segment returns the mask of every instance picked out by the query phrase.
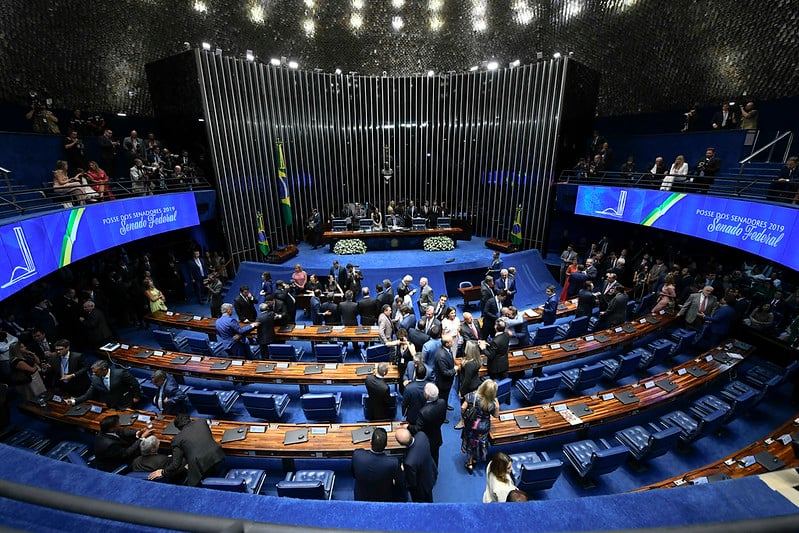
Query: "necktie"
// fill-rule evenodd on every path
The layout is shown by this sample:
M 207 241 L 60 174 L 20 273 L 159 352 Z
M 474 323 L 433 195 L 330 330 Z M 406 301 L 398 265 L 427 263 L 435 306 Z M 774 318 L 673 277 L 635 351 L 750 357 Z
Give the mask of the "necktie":
M 703 295 L 700 299 L 699 313 L 704 313 L 705 308 L 706 304 L 706 297 Z
M 479 336 L 476 328 L 474 324 L 474 322 L 473 321 L 470 325 L 471 330 L 476 340 Z
M 68 367 L 69 361 L 68 357 L 62 357 L 62 377 L 66 376 L 68 373 Z

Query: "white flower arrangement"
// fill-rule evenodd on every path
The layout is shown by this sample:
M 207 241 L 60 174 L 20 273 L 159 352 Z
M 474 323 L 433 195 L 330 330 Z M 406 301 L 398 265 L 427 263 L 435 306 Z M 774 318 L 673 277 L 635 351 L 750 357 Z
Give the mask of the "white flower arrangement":
M 423 247 L 424 251 L 449 251 L 455 249 L 454 241 L 450 237 L 444 236 L 432 236 L 425 239 L 423 243 Z
M 343 239 L 336 242 L 333 249 L 334 253 L 340 255 L 363 254 L 367 253 L 367 246 L 364 240 L 358 239 Z

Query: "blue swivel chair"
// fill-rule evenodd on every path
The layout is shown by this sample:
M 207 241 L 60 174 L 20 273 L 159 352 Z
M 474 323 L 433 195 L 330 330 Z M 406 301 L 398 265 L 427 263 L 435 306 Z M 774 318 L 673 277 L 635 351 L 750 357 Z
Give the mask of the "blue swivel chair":
M 343 363 L 346 357 L 346 347 L 337 343 L 331 343 L 329 344 L 316 344 L 315 349 L 317 362 L 330 363 Z
M 509 455 L 512 461 L 512 476 L 518 488 L 526 492 L 545 490 L 550 489 L 558 479 L 563 469 L 563 462 L 559 459 L 550 459 L 549 455 L 545 452 L 538 453 L 534 452 L 529 452 Z
M 277 492 L 279 497 L 288 497 L 306 499 L 313 499 L 330 500 L 332 497 L 333 489 L 335 482 L 335 472 L 328 470 L 302 470 L 300 471 L 287 473 L 285 478 L 276 484 Z
M 640 365 L 643 354 L 639 351 L 632 351 L 628 353 L 620 355 L 616 358 L 605 359 L 600 361 L 603 367 L 602 373 L 604 378 L 614 382 L 620 379 L 636 372 Z
M 276 394 L 262 393 L 257 392 L 244 392 L 240 396 L 246 409 L 253 418 L 261 419 L 269 421 L 277 421 L 281 418 L 290 402 L 290 397 L 286 394 Z
M 305 394 L 301 396 L 301 404 L 307 420 L 322 420 L 329 421 L 338 417 L 340 412 L 342 400 L 341 391 L 335 393 Z
M 541 326 L 534 330 L 531 335 L 531 345 L 534 346 L 546 344 L 553 341 L 557 332 L 559 326 L 556 324 L 545 326 Z
M 601 377 L 604 367 L 600 362 L 576 368 L 568 369 L 561 372 L 563 384 L 574 393 L 578 392 L 595 386 Z
M 517 380 L 516 384 L 516 388 L 530 404 L 536 404 L 553 397 L 559 388 L 561 381 L 561 375 L 559 374 L 547 375 Z
M 189 350 L 187 341 L 185 337 L 176 336 L 172 331 L 160 330 L 153 330 L 153 334 L 157 342 L 164 350 L 176 352 L 188 352 Z
M 219 416 L 224 416 L 228 414 L 235 404 L 239 397 L 239 393 L 234 390 L 215 390 L 192 388 L 187 393 L 189 400 L 198 413 Z
M 668 453 L 674 446 L 679 439 L 681 430 L 677 427 L 661 428 L 654 424 L 648 428 L 639 425 L 621 430 L 615 433 L 615 439 L 620 443 L 626 446 L 635 460 L 640 462 L 647 461 Z
M 384 362 L 388 362 L 390 358 L 391 348 L 382 344 L 377 344 L 361 350 L 361 354 L 363 361 L 367 363 Z
M 272 344 L 268 346 L 269 359 L 276 361 L 295 362 L 301 361 L 305 353 L 303 348 L 298 347 L 287 344 Z
M 201 338 L 187 337 L 188 348 L 190 352 L 195 354 L 219 357 L 225 357 L 222 343 L 210 341 L 207 337 Z
M 626 446 L 609 444 L 605 439 L 600 439 L 599 443 L 589 439 L 563 445 L 563 453 L 572 465 L 577 473 L 582 478 L 591 478 L 614 471 L 625 462 L 629 452 Z

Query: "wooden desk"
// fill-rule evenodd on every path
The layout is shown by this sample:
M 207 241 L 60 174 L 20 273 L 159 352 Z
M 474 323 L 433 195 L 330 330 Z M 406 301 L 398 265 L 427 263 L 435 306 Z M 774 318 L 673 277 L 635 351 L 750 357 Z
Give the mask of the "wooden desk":
M 129 366 L 152 370 L 161 369 L 169 373 L 215 380 L 245 383 L 297 384 L 302 385 L 363 385 L 367 375 L 357 375 L 355 370 L 367 364 L 363 363 L 337 363 L 335 369 L 323 369 L 322 374 L 304 374 L 307 368 L 318 364 L 324 366 L 324 363 L 284 363 L 288 368 L 278 368 L 279 361 L 255 361 L 204 356 L 172 352 L 164 352 L 152 347 L 130 346 L 124 349 L 123 345 L 111 352 L 106 352 L 113 361 Z M 399 383 L 400 377 L 396 366 L 389 364 L 389 370 L 384 379 L 390 383 Z M 259 364 L 275 364 L 275 369 L 268 373 L 260 373 L 256 371 Z M 184 364 L 175 364 L 170 361 L 181 355 L 194 358 Z M 211 370 L 212 364 L 231 361 L 226 370 Z M 135 356 L 145 350 L 163 354 L 150 356 L 145 359 Z M 367 366 L 377 366 L 373 363 Z
M 462 295 L 464 303 L 464 307 L 467 309 L 472 301 L 481 301 L 481 285 L 473 285 L 468 287 L 459 287 L 458 290 L 461 295 Z
M 514 418 L 507 420 L 492 420 L 489 438 L 493 444 L 505 444 L 537 439 L 574 432 L 621 419 L 656 408 L 693 393 L 705 387 L 717 377 L 735 367 L 741 360 L 735 359 L 725 365 L 713 359 L 707 362 L 706 357 L 716 353 L 715 349 L 663 373 L 643 379 L 639 382 L 606 390 L 597 395 L 587 395 L 564 401 L 554 402 L 525 408 L 502 412 L 501 415 L 534 415 L 540 424 L 539 428 L 520 429 Z M 568 422 L 555 408 L 560 405 L 571 405 L 584 402 L 594 413 L 583 416 L 575 425 Z M 622 394 L 632 392 L 640 401 L 626 405 L 614 397 L 603 399 L 604 394 Z M 678 386 L 669 393 L 656 385 L 647 388 L 645 384 L 650 382 L 654 383 L 667 377 Z M 690 373 L 686 372 L 680 375 L 681 369 L 687 370 L 695 366 L 707 373 L 703 376 L 695 377 Z M 732 348 L 724 351 L 734 351 L 740 353 L 744 358 L 750 354 L 754 347 L 745 352 Z
M 391 244 L 390 249 L 396 248 L 400 248 L 399 241 L 420 241 L 427 237 L 436 236 L 447 236 L 457 243 L 457 236 L 463 231 L 459 228 L 450 228 L 432 229 L 414 230 L 406 228 L 402 228 L 392 231 L 385 230 L 375 231 L 339 231 L 341 232 L 325 231 L 322 237 L 328 241 L 331 253 L 335 244 L 338 240 L 347 239 L 358 239 L 366 241 L 381 239 L 389 239 L 398 241 Z
M 676 321 L 676 316 L 666 314 L 657 316 L 660 321 L 654 324 L 642 319 L 580 337 L 564 340 L 544 345 L 527 347 L 519 349 L 509 349 L 509 372 L 511 373 L 534 369 L 570 361 L 631 343 L 640 338 L 653 333 Z M 568 343 L 574 343 L 578 349 L 571 351 L 566 351 L 561 346 Z M 599 334 L 603 334 L 609 337 L 608 341 L 601 343 L 594 338 Z M 538 352 L 540 358 L 528 359 L 524 354 L 532 354 Z M 628 333 L 621 329 L 624 326 L 631 326 L 635 331 Z M 480 375 L 487 375 L 487 370 L 485 366 L 480 369 Z
M 342 458 L 351 457 L 354 450 L 360 448 L 368 449 L 371 445 L 369 440 L 356 444 L 352 442 L 352 431 L 364 427 L 390 427 L 386 451 L 393 455 L 401 455 L 405 450 L 396 440 L 394 430 L 405 425 L 404 422 L 328 424 L 311 424 L 305 425 L 274 423 L 219 421 L 211 420 L 211 430 L 215 440 L 220 443 L 226 455 L 291 458 Z M 83 417 L 72 417 L 64 415 L 69 408 L 65 403 L 49 401 L 45 408 L 30 402 L 22 402 L 19 408 L 24 413 L 51 422 L 82 429 L 97 433 L 101 419 L 108 415 L 134 412 L 151 417 L 151 422 L 163 449 L 169 449 L 172 436 L 163 434 L 164 430 L 174 418 L 168 415 L 158 418 L 157 414 L 144 411 L 121 411 L 104 408 L 102 413 L 87 412 Z M 250 430 L 245 440 L 221 444 L 221 440 L 225 430 L 238 428 L 243 426 L 267 428 L 263 433 L 255 433 Z M 308 428 L 308 442 L 289 445 L 283 445 L 285 432 L 302 428 Z M 146 428 L 146 423 L 137 421 L 127 428 L 139 430 Z M 313 434 L 314 429 L 318 431 L 324 430 L 326 434 Z M 87 402 L 93 405 L 102 405 L 95 402 Z
M 799 413 L 796 413 L 792 419 L 759 440 L 715 462 L 660 482 L 636 489 L 636 491 L 641 491 L 690 485 L 692 480 L 699 478 L 706 478 L 715 474 L 722 474 L 732 478 L 737 478 L 768 473 L 767 469 L 757 462 L 747 467 L 742 466 L 738 461 L 748 456 L 753 456 L 760 452 L 767 451 L 783 461 L 786 469 L 799 467 L 799 461 L 794 454 L 791 443 L 783 444 L 778 438 L 785 434 L 792 435 L 799 427 L 795 420 L 799 419 Z M 765 444 L 768 439 L 774 440 L 769 444 Z
M 330 326 L 336 329 L 328 333 L 316 333 L 320 326 L 297 324 L 292 332 L 282 333 L 279 327 L 275 328 L 277 341 L 296 340 L 314 342 L 375 342 L 380 339 L 376 327 L 370 327 L 370 332 L 361 334 L 355 332 L 361 327 L 349 326 Z M 145 315 L 144 319 L 160 327 L 167 328 L 183 329 L 200 332 L 212 335 L 216 335 L 215 323 L 216 319 L 205 317 L 196 317 L 190 314 L 167 311 L 159 311 Z M 257 331 L 252 331 L 247 335 L 253 339 L 257 335 Z

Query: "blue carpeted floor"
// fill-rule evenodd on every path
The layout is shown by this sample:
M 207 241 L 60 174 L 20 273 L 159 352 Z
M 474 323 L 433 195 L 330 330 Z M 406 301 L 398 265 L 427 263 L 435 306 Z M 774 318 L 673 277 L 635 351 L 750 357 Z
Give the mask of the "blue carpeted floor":
M 531 450 L 545 451 L 567 463 L 564 473 L 551 490 L 531 495 L 540 500 L 570 500 L 575 498 L 622 493 L 681 473 L 720 458 L 754 441 L 793 416 L 796 410 L 790 401 L 790 386 L 785 386 L 772 394 L 752 412 L 729 423 L 720 433 L 703 438 L 687 448 L 679 448 L 646 464 L 643 469 L 631 464 L 599 479 L 593 488 L 585 488 L 570 467 L 560 451 L 564 438 L 556 438 L 502 447 L 508 453 Z M 394 282 L 409 272 L 417 282 L 420 276 L 427 275 L 438 295 L 448 276 L 457 280 L 471 270 L 481 277 L 491 254 L 479 240 L 458 243 L 456 252 L 372 252 L 356 258 L 368 281 L 378 282 L 386 276 Z M 484 468 L 476 469 L 474 475 L 468 475 L 463 466 L 459 431 L 452 429 L 458 418 L 457 409 L 449 414 L 449 424 L 444 426 L 444 444 L 441 450 L 440 473 L 434 494 L 437 502 L 479 502 L 485 485 Z M 531 251 L 505 256 L 505 266 L 515 265 L 519 270 L 520 286 L 528 288 L 519 299 L 520 307 L 539 305 L 543 300 L 543 288 L 553 281 L 537 252 Z M 291 271 L 293 262 L 280 266 L 244 263 L 232 285 L 245 283 L 257 289 L 261 270 L 268 269 L 275 279 Z M 325 273 L 335 257 L 345 264 L 353 258 L 334 256 L 325 249 L 313 251 L 302 246 L 299 261 L 307 271 Z M 325 467 L 338 471 L 334 499 L 343 500 L 352 499 L 352 480 L 349 474 L 349 460 L 324 461 Z M 282 477 L 280 461 L 264 459 L 229 458 L 230 465 L 264 467 L 270 472 L 266 493 L 275 495 L 274 483 Z M 300 406 L 298 386 L 262 385 L 248 388 L 289 393 L 292 399 L 284 421 L 296 423 L 306 422 Z M 341 421 L 362 421 L 363 417 L 360 400 L 363 387 L 347 387 L 342 391 L 344 397 Z M 612 437 L 613 432 L 623 427 L 653 420 L 663 412 L 657 412 L 618 424 L 590 430 L 588 437 Z M 39 422 L 24 419 L 15 411 L 15 422 L 55 433 L 55 438 L 84 439 L 88 437 L 68 430 L 52 430 Z M 155 342 L 150 331 L 127 329 L 119 332 L 120 339 L 131 343 L 153 346 Z M 186 383 L 193 386 L 232 387 L 230 383 L 187 378 Z M 170 307 L 196 314 L 207 314 L 207 308 L 194 304 L 178 304 Z M 250 420 L 242 405 L 230 417 L 237 420 Z M 514 391 L 510 406 L 502 405 L 503 409 L 523 407 Z M 601 381 L 601 385 L 584 392 L 591 395 L 613 385 Z M 455 291 L 448 291 L 454 303 L 461 301 Z M 307 466 L 320 467 L 321 460 L 307 461 Z M 449 400 L 451 405 L 458 405 L 454 391 Z M 660 367 L 648 370 L 651 375 L 665 369 Z M 312 392 L 332 389 L 322 386 L 313 388 Z M 561 367 L 547 368 L 548 373 L 559 371 Z M 668 406 L 669 410 L 682 407 L 679 403 Z M 555 399 L 565 399 L 565 393 L 559 392 Z M 457 260 L 452 263 L 444 262 L 453 255 Z M 350 354 L 348 360 L 356 361 L 356 354 Z M 306 461 L 297 461 L 300 468 Z

